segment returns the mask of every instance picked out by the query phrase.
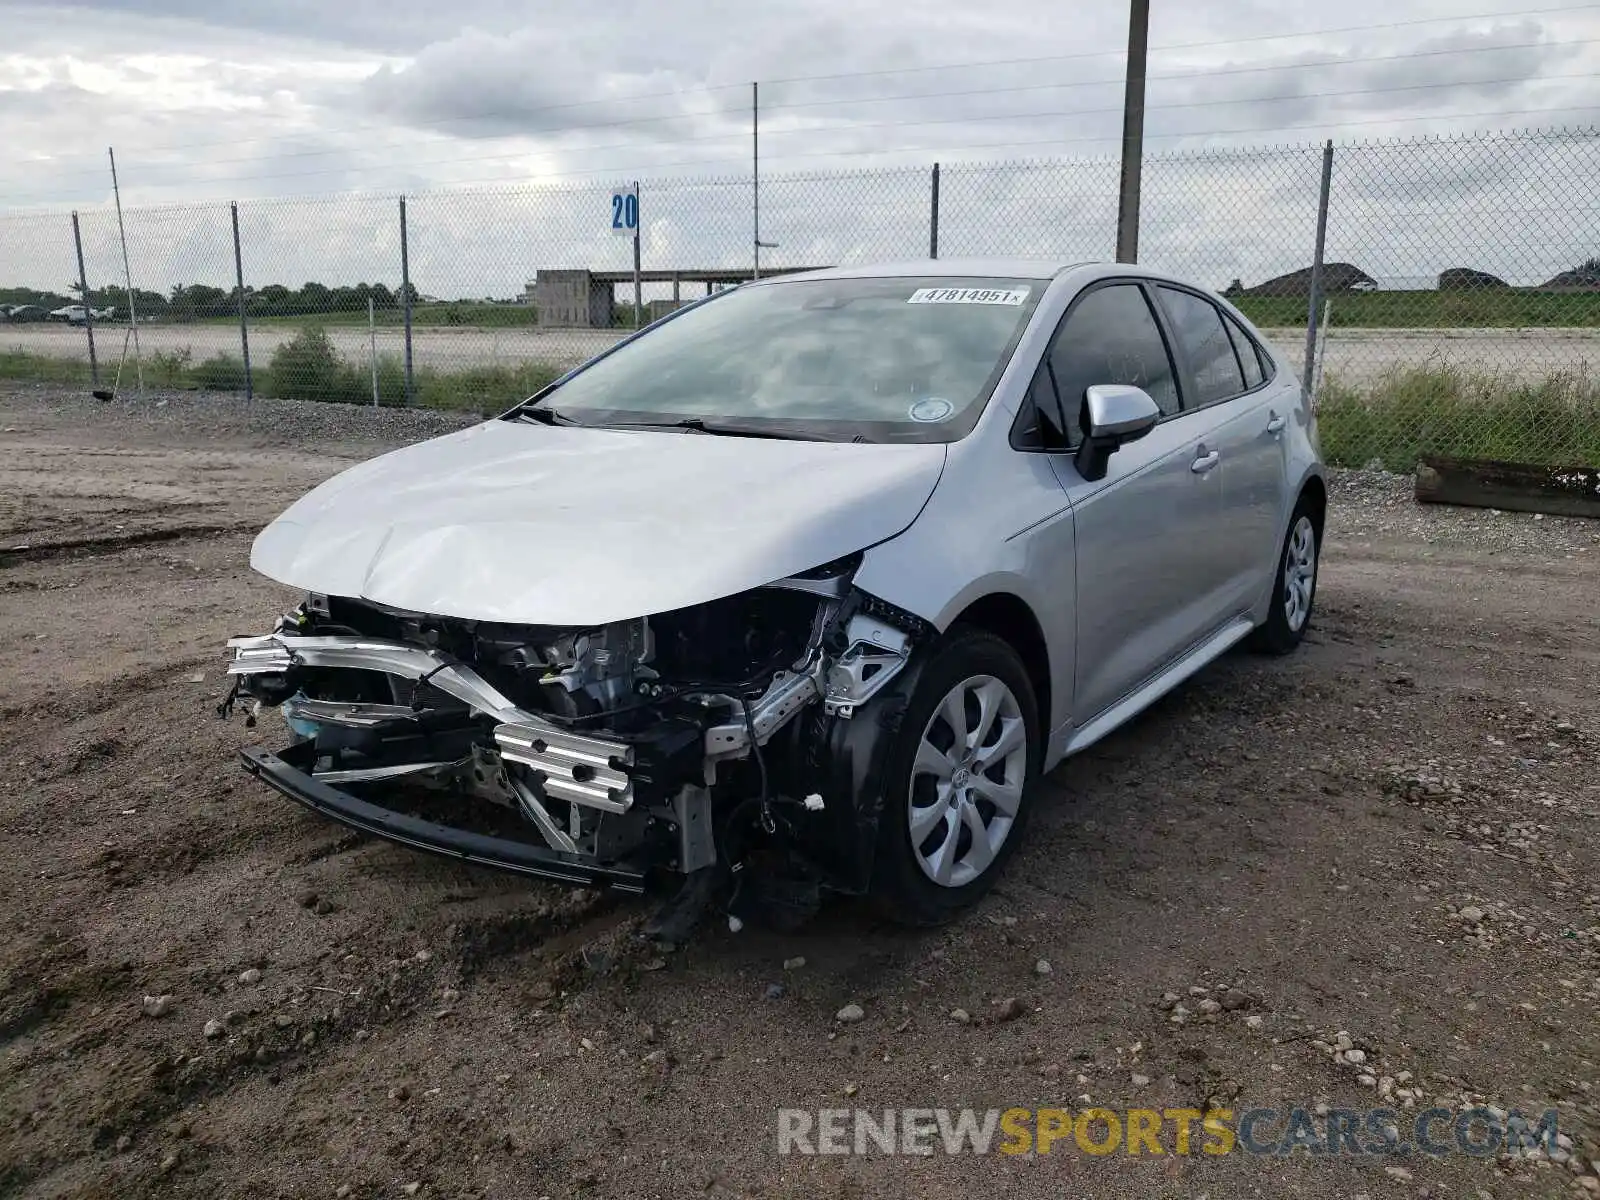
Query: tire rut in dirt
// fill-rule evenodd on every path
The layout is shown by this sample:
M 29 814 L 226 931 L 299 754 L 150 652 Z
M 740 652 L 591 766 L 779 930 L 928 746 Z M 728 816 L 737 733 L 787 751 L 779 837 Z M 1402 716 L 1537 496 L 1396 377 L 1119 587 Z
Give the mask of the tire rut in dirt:
M 155 544 L 191 539 L 200 540 L 237 534 L 256 533 L 259 527 L 257 523 L 230 523 L 226 524 L 201 524 L 140 530 L 123 534 L 65 539 L 37 545 L 18 545 L 0 548 L 0 571 L 24 564 L 63 558 L 91 557 L 116 554 L 124 550 Z

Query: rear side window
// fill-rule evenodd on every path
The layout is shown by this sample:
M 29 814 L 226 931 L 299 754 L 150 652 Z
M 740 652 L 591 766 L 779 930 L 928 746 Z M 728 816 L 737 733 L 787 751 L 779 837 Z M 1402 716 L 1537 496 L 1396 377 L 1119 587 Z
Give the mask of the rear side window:
M 1198 407 L 1237 395 L 1245 390 L 1243 374 L 1219 310 L 1208 301 L 1194 294 L 1163 286 L 1159 288 L 1163 304 L 1171 318 L 1176 338 L 1183 349 L 1193 373 L 1196 393 L 1188 407 Z
M 1253 389 L 1263 383 L 1265 376 L 1255 343 L 1233 319 L 1225 317 L 1225 323 L 1232 340 L 1240 364 L 1243 370 L 1246 389 Z
M 1137 385 L 1151 396 L 1162 413 L 1169 416 L 1179 412 L 1178 394 L 1172 365 L 1160 329 L 1140 287 L 1121 284 L 1098 288 L 1082 298 L 1071 311 L 1052 344 L 1047 360 L 1068 421 L 1072 445 L 1080 440 L 1085 391 L 1097 384 Z

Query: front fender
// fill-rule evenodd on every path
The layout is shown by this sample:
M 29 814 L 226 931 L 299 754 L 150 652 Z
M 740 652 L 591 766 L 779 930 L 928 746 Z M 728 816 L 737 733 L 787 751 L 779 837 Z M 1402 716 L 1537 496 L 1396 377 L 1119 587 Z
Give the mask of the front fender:
M 870 889 L 885 795 L 888 787 L 887 762 L 897 738 L 901 736 L 904 714 L 929 655 L 922 645 L 888 687 L 861 706 L 850 719 L 829 716 L 815 705 L 796 723 L 795 744 L 785 784 L 797 796 L 820 795 L 824 805 L 821 820 L 809 823 L 804 848 L 808 859 L 826 871 L 828 885 L 844 893 L 863 894 Z

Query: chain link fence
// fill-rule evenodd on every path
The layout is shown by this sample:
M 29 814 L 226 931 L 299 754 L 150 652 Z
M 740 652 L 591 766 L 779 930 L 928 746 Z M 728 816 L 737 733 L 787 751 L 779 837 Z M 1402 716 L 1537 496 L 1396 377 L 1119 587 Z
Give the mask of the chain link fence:
M 512 187 L 392 196 L 351 195 L 126 210 L 127 270 L 115 212 L 0 214 L 0 376 L 110 383 L 121 365 L 121 387 L 201 388 L 359 403 L 420 404 L 494 412 L 682 303 L 760 274 L 872 260 L 1007 255 L 1068 260 L 1109 260 L 1115 251 L 1116 160 L 997 162 L 763 177 L 680 178 L 570 187 Z M 1316 388 L 1325 453 L 1335 463 L 1409 471 L 1428 452 L 1552 465 L 1600 465 L 1600 391 L 1593 368 L 1600 337 L 1599 132 L 1553 131 L 1154 155 L 1144 161 L 1139 259 L 1223 292 L 1253 319 Z M 1317 259 L 1319 214 L 1326 217 L 1325 249 Z

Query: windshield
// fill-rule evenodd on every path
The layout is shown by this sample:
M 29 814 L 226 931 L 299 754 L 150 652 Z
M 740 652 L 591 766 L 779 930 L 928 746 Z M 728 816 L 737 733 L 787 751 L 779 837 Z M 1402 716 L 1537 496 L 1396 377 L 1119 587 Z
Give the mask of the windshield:
M 906 277 L 777 281 L 733 290 L 664 322 L 588 366 L 537 400 L 580 424 L 694 424 L 716 431 L 742 429 L 781 436 L 896 441 L 952 441 L 970 432 L 1045 288 L 1045 281 L 1035 279 Z

